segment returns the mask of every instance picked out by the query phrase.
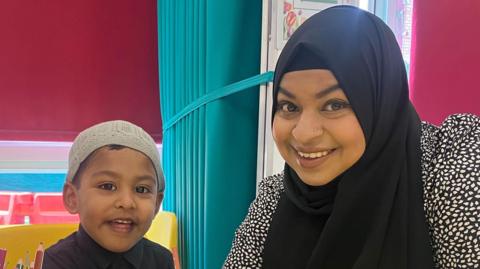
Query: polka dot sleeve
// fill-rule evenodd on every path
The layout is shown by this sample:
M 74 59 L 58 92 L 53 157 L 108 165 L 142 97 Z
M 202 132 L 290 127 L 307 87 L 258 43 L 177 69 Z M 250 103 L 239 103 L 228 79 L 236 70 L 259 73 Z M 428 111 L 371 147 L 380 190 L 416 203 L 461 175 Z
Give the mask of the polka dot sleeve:
M 260 184 L 259 191 L 257 196 L 250 206 L 246 217 L 236 232 L 231 250 L 224 264 L 224 268 L 261 268 L 262 262 L 261 258 L 264 245 L 271 220 L 281 194 L 283 190 L 283 174 L 278 174 L 264 179 Z
M 434 258 L 437 268 L 480 268 L 480 118 L 473 115 L 460 114 L 449 116 L 439 128 L 428 124 L 423 124 L 422 131 L 422 141 L 421 145 L 423 153 L 422 172 L 424 187 L 425 210 L 434 252 Z

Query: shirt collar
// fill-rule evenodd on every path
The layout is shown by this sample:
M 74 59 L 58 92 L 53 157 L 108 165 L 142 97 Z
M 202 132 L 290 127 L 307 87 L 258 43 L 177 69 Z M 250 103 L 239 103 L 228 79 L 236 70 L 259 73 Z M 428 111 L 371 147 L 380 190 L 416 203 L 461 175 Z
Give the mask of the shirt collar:
M 132 248 L 122 254 L 125 259 L 132 265 L 137 269 L 141 269 L 141 263 L 143 259 L 144 249 L 144 239 L 142 238 L 139 242 L 135 244 Z
M 93 260 L 93 262 L 103 269 L 107 268 L 113 259 L 114 257 L 114 253 L 107 250 L 102 247 L 91 238 L 80 224 L 77 234 L 76 232 L 76 240 L 81 250 L 85 252 L 89 258 Z

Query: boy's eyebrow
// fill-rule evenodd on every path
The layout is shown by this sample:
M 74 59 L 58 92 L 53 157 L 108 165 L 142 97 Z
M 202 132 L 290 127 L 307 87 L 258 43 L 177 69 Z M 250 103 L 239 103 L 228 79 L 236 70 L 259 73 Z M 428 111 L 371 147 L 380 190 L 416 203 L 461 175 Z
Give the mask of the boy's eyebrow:
M 150 175 L 141 175 L 143 176 L 138 176 L 137 179 L 139 181 L 146 180 L 150 180 L 156 182 L 156 178 Z
M 119 175 L 119 174 L 113 171 L 107 170 L 102 170 L 97 172 L 96 172 L 91 176 L 97 176 L 106 175 L 114 177 L 118 177 Z M 141 175 L 136 177 L 136 178 L 138 181 L 145 180 L 151 180 L 155 182 L 156 182 L 156 177 L 150 175 L 144 174 L 146 175 Z
M 334 84 L 336 85 L 333 85 L 324 89 L 320 90 L 320 92 L 316 93 L 315 96 L 318 100 L 319 99 L 327 95 L 332 92 L 337 91 L 335 90 L 340 90 L 340 86 L 338 84 Z M 296 99 L 295 95 L 286 89 L 282 87 L 279 87 L 279 93 L 281 93 L 292 99 Z
M 118 174 L 112 171 L 108 170 L 100 170 L 102 171 L 98 171 L 92 174 L 93 177 L 97 176 L 106 175 L 116 177 L 120 174 Z

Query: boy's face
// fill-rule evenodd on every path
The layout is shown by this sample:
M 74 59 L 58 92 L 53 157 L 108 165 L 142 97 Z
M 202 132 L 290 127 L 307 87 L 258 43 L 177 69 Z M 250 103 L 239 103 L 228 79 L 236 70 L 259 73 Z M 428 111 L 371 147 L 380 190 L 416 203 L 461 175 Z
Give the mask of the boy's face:
M 66 183 L 64 189 L 64 198 L 65 204 L 70 213 L 78 213 L 83 228 L 96 242 L 104 248 L 113 252 L 123 252 L 128 250 L 132 247 L 142 238 L 149 228 L 154 217 L 158 210 L 164 194 L 157 191 L 156 173 L 149 158 L 141 152 L 128 148 L 114 150 L 103 147 L 94 152 L 89 158 L 84 168 L 77 177 L 80 185 L 78 189 L 72 183 Z

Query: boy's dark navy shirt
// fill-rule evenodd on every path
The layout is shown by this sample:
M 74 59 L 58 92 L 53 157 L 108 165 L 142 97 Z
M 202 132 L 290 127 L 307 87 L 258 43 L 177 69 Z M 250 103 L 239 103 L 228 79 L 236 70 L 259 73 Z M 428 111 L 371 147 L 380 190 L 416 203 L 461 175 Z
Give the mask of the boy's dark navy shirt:
M 43 269 L 84 269 L 88 268 L 109 269 L 147 269 L 151 268 L 160 269 L 175 269 L 171 252 L 167 249 L 147 239 L 143 238 L 127 252 L 121 253 L 110 252 L 99 245 L 88 235 L 81 225 L 78 231 L 61 240 L 56 244 L 46 250 L 43 265 Z

